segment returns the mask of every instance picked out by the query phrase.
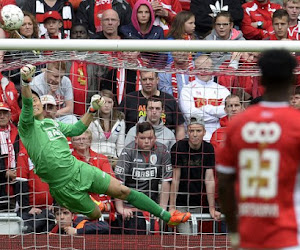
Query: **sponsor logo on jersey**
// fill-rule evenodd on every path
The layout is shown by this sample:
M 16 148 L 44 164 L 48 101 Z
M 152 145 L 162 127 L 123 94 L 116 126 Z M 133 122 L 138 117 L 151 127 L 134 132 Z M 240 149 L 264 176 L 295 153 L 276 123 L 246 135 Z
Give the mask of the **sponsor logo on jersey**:
M 244 141 L 248 143 L 269 143 L 271 144 L 276 142 L 279 140 L 281 133 L 281 129 L 280 125 L 275 122 L 268 122 L 270 123 L 263 122 L 259 123 L 253 122 L 247 122 L 243 127 L 241 131 L 241 134 Z
M 260 217 L 269 217 L 274 218 L 279 217 L 279 208 L 278 204 L 255 203 L 251 202 L 246 202 L 244 203 L 240 203 L 239 206 L 239 215 L 241 216 Z
M 124 168 L 119 166 L 116 166 L 115 169 L 115 173 L 120 175 L 123 174 L 124 174 Z
M 157 162 L 157 156 L 154 154 L 151 155 L 149 160 L 152 165 L 155 165 Z
M 134 157 L 133 162 L 138 162 L 142 163 L 143 161 L 144 160 L 139 158 L 135 158 Z
M 132 179 L 137 180 L 150 180 L 157 177 L 157 169 L 156 167 L 152 167 L 150 168 L 133 168 L 132 173 Z

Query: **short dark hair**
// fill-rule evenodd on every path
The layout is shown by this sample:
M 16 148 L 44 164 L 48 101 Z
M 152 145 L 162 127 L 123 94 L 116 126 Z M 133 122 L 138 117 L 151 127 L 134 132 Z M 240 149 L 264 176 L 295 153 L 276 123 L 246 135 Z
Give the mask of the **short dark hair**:
M 162 109 L 164 105 L 163 104 L 163 100 L 158 96 L 154 95 L 154 96 L 149 97 L 146 102 L 146 109 L 148 106 L 150 101 L 151 102 L 161 102 L 162 104 Z
M 232 94 L 228 95 L 225 99 L 225 108 L 227 104 L 227 101 L 228 99 L 239 98 L 240 102 L 240 104 L 242 104 L 242 100 L 241 99 L 238 95 Z
M 233 23 L 234 21 L 230 12 L 226 11 L 222 11 L 218 13 L 217 14 L 213 19 L 213 25 L 215 25 L 216 21 L 219 17 L 223 17 L 228 18 L 230 23 Z
M 293 90 L 292 95 L 300 95 L 300 86 L 296 86 L 294 89 L 294 92 Z
M 290 18 L 288 12 L 284 9 L 277 9 L 273 14 L 272 18 L 272 22 L 274 22 L 274 19 L 277 18 L 282 19 L 283 17 L 287 17 L 288 23 L 290 20 Z
M 284 49 L 270 49 L 262 52 L 260 57 L 258 61 L 258 64 L 261 70 L 262 75 L 261 80 L 262 85 L 267 87 L 285 87 L 286 84 L 290 85 L 294 83 L 295 77 L 293 72 L 297 65 L 297 62 L 294 56 L 291 55 L 290 52 Z
M 155 135 L 155 131 L 152 125 L 148 122 L 144 122 L 140 123 L 137 123 L 136 128 L 136 135 L 138 135 L 140 133 L 144 133 L 146 131 L 153 130 L 153 131 Z
M 35 95 L 40 99 L 40 98 L 39 94 L 35 91 L 31 89 L 32 94 Z

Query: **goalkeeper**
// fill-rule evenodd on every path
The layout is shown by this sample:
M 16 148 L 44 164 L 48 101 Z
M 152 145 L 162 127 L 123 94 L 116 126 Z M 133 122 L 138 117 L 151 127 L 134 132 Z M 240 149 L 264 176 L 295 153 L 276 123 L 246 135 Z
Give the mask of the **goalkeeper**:
M 126 200 L 137 208 L 149 212 L 155 216 L 160 218 L 171 226 L 175 226 L 188 220 L 191 213 L 183 213 L 176 211 L 171 214 L 163 209 L 146 195 L 120 184 L 120 182 L 114 178 L 98 169 L 78 160 L 72 156 L 69 147 L 66 137 L 78 136 L 85 131 L 93 119 L 93 115 L 106 102 L 98 95 L 94 95 L 91 99 L 91 105 L 87 113 L 74 125 L 66 124 L 47 118 L 44 119 L 43 112 L 43 106 L 37 94 L 32 93 L 29 83 L 35 72 L 35 66 L 31 65 L 27 65 L 21 68 L 22 86 L 21 92 L 23 104 L 18 127 L 20 137 L 29 155 L 35 166 L 35 172 L 43 181 L 48 183 L 51 194 L 61 206 L 65 207 L 74 212 L 83 214 L 87 216 L 91 219 L 96 219 L 101 217 L 101 211 L 98 205 L 93 202 L 88 193 L 89 192 L 108 195 L 119 199 Z

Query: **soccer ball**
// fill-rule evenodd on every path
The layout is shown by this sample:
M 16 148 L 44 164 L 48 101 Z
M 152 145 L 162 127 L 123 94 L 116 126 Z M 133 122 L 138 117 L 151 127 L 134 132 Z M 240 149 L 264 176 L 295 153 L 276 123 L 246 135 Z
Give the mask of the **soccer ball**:
M 24 15 L 21 9 L 15 5 L 5 5 L 2 9 L 0 15 L 1 13 L 1 18 L 2 28 L 6 30 L 17 30 L 22 26 L 24 19 Z

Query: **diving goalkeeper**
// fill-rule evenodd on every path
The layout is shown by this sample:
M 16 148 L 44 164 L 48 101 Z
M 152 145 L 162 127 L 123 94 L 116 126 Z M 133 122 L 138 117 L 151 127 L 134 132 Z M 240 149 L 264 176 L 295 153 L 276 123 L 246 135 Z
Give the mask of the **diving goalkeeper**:
M 78 136 L 85 131 L 93 119 L 94 115 L 97 111 L 106 101 L 98 95 L 94 95 L 91 99 L 91 105 L 89 109 L 75 125 L 65 124 L 43 116 L 43 106 L 38 95 L 32 92 L 29 84 L 35 72 L 35 66 L 31 65 L 27 65 L 21 68 L 22 86 L 21 92 L 22 96 L 22 110 L 20 115 L 18 128 L 21 139 L 29 155 L 35 166 L 35 172 L 45 182 L 49 183 L 50 193 L 61 206 L 65 207 L 74 212 L 83 214 L 87 216 L 91 219 L 96 219 L 101 217 L 101 210 L 90 197 L 88 192 L 108 195 L 119 199 L 126 200 L 137 208 L 149 212 L 155 216 L 160 218 L 171 226 L 175 226 L 188 220 L 191 213 L 183 213 L 176 211 L 171 214 L 163 209 L 146 195 L 142 193 L 121 185 L 119 181 L 95 167 L 91 166 L 86 163 L 79 161 L 71 154 L 66 137 Z

